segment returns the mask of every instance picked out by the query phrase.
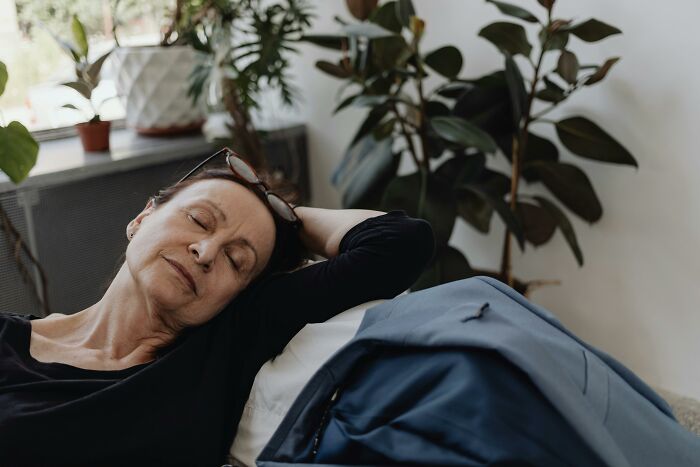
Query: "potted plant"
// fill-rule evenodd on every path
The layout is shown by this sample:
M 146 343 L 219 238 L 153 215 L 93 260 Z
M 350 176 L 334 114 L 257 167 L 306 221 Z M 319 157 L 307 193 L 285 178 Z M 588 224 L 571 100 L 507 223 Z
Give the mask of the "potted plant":
M 269 87 L 279 91 L 281 103 L 292 106 L 298 93 L 290 81 L 289 72 L 289 54 L 297 51 L 294 47 L 310 24 L 312 16 L 308 2 L 304 0 L 283 0 L 264 2 L 257 0 L 234 0 L 221 2 L 210 2 L 208 12 L 199 23 L 198 48 L 207 53 L 207 60 L 196 67 L 190 78 L 189 94 L 195 103 L 203 96 L 211 95 L 215 103 L 224 107 L 230 116 L 230 128 L 232 136 L 232 146 L 247 158 L 249 163 L 257 169 L 265 169 L 266 161 L 260 136 L 253 123 L 251 112 L 260 109 L 260 92 Z
M 97 105 L 93 102 L 92 95 L 94 90 L 100 82 L 100 73 L 104 62 L 112 51 L 107 52 L 92 63 L 88 60 L 89 45 L 84 27 L 77 16 L 73 14 L 71 27 L 73 35 L 73 42 L 71 43 L 55 38 L 58 42 L 75 63 L 76 80 L 60 83 L 78 92 L 87 102 L 90 108 L 90 112 L 87 116 L 87 122 L 77 124 L 76 128 L 79 134 L 84 151 L 105 151 L 109 149 L 109 143 L 110 121 L 101 121 L 99 113 L 99 109 L 104 101 Z M 82 110 L 72 104 L 64 104 L 63 107 L 78 111 Z
M 515 5 L 489 0 L 505 14 L 539 27 L 540 50 L 535 61 L 529 57 L 533 49 L 521 24 L 497 22 L 482 29 L 479 35 L 495 44 L 504 55 L 505 68 L 476 79 L 461 78 L 462 56 L 458 48 L 448 45 L 424 53 L 420 45 L 426 23 L 417 16 L 410 0 L 388 1 L 373 9 L 359 8 L 359 4 L 374 5 L 378 2 L 347 0 L 360 23 L 341 20 L 342 34 L 305 36 L 306 41 L 341 52 L 339 61 L 318 60 L 316 68 L 344 82 L 345 95 L 334 111 L 350 107 L 370 108 L 331 180 L 343 193 L 343 206 L 402 210 L 431 222 L 436 235 L 436 254 L 431 264 L 412 288 L 416 290 L 475 275 L 488 275 L 508 283 L 523 294 L 548 281 L 516 279 L 511 272 L 511 237 L 515 237 L 521 249 L 546 243 L 559 228 L 582 266 L 582 253 L 564 210 L 548 196 L 522 193 L 520 181 L 542 184 L 561 204 L 586 221 L 594 223 L 603 215 L 600 203 L 586 174 L 572 163 L 559 162 L 559 149 L 554 143 L 530 131 L 534 123 L 554 124 L 561 143 L 574 155 L 601 162 L 636 166 L 636 161 L 622 145 L 596 124 L 579 115 L 552 122 L 543 116 L 573 93 L 602 81 L 618 58 L 611 58 L 601 65 L 581 66 L 567 44 L 571 35 L 591 43 L 621 31 L 595 19 L 578 23 L 553 17 L 554 0 L 538 0 L 545 10 L 545 20 Z M 482 233 L 488 233 L 494 213 L 504 222 L 507 231 L 499 270 L 475 269 L 462 252 L 448 244 L 458 216 Z M 488 157 L 505 156 L 512 167 L 507 174 L 487 166 Z M 413 160 L 416 172 L 397 176 L 400 159 L 405 153 Z M 528 86 L 514 57 L 519 55 L 534 68 Z M 548 53 L 560 54 L 554 70 L 543 70 L 543 56 Z M 428 90 L 426 78 L 434 72 L 443 81 Z M 534 109 L 540 100 L 550 107 Z
M 209 10 L 211 2 L 177 0 L 171 15 L 171 20 L 158 45 L 134 46 L 125 47 L 120 45 L 116 35 L 119 0 L 115 4 L 114 12 L 115 24 L 115 38 L 117 46 L 111 59 L 116 69 L 116 88 L 126 110 L 126 123 L 140 134 L 157 136 L 199 131 L 206 119 L 206 109 L 202 99 L 194 101 L 188 97 L 189 77 L 197 65 L 205 60 L 197 30 Z
M 4 172 L 14 184 L 18 184 L 22 182 L 36 163 L 39 146 L 25 126 L 17 121 L 12 121 L 7 126 L 3 126 L 4 122 L 0 122 L 0 172 Z M 34 256 L 18 230 L 14 225 L 0 202 L 0 231 L 4 232 L 5 239 L 15 253 L 14 258 L 23 280 L 30 283 L 33 291 L 41 306 L 44 317 L 49 314 L 46 274 L 40 263 Z M 8 78 L 7 66 L 0 60 L 0 97 L 4 93 Z M 31 267 L 37 267 L 41 280 L 41 287 L 34 282 L 31 271 Z M 25 258 L 29 260 L 31 265 L 25 264 Z

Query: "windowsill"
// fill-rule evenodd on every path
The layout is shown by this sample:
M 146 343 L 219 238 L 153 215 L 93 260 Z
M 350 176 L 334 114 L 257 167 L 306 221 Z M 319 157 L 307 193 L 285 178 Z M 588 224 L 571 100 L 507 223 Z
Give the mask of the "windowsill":
M 18 185 L 11 182 L 5 173 L 0 172 L 0 193 L 17 190 L 67 183 L 82 179 L 149 166 L 167 161 L 171 162 L 208 154 L 213 152 L 222 145 L 208 139 L 201 133 L 194 133 L 176 136 L 160 137 L 141 136 L 131 129 L 112 129 L 110 136 L 110 151 L 102 152 L 84 152 L 79 138 L 75 136 L 41 142 L 37 162 L 26 179 Z M 271 130 L 267 137 L 271 139 L 278 137 L 287 137 L 292 133 L 305 130 L 303 125 L 291 125 L 287 127 Z

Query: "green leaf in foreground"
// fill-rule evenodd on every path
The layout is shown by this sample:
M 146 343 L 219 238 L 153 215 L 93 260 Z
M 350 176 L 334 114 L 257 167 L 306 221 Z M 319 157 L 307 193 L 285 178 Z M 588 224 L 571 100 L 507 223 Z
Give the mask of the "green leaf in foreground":
M 463 63 L 462 53 L 455 46 L 445 46 L 428 53 L 424 58 L 425 63 L 431 68 L 442 75 L 448 78 L 453 78 L 457 76 L 461 70 Z
M 522 25 L 508 22 L 497 22 L 486 26 L 480 31 L 478 35 L 484 38 L 492 43 L 501 50 L 513 55 L 521 54 L 529 58 L 532 48 L 527 38 L 525 30 Z
M 464 119 L 457 117 L 436 117 L 430 120 L 431 125 L 439 136 L 448 141 L 466 147 L 474 147 L 486 153 L 494 153 L 497 148 L 496 144 L 490 135 Z
M 0 127 L 0 170 L 4 171 L 14 183 L 19 183 L 26 178 L 29 172 L 36 163 L 39 145 L 32 137 L 28 130 L 20 123 L 16 121 L 12 121 L 7 127 Z
M 540 196 L 534 196 L 534 198 L 542 208 L 546 209 L 556 221 L 558 226 L 575 256 L 579 266 L 583 266 L 584 262 L 582 252 L 578 243 L 574 229 L 570 222 L 562 210 L 549 200 Z
M 492 3 L 498 8 L 501 13 L 521 19 L 525 21 L 533 23 L 537 23 L 538 21 L 537 17 L 527 10 L 521 7 L 508 3 L 498 1 L 494 0 L 487 0 L 488 3 Z
M 0 62 L 0 96 L 3 94 L 8 80 L 8 74 L 6 65 L 1 61 Z
M 629 151 L 601 128 L 590 120 L 580 116 L 575 116 L 557 122 L 555 126 L 558 135 L 565 147 L 578 156 L 593 160 L 635 166 L 639 166 Z
M 570 32 L 582 40 L 589 42 L 595 42 L 616 34 L 621 34 L 622 30 L 595 19 L 590 19 L 586 21 L 568 28 L 569 32 Z

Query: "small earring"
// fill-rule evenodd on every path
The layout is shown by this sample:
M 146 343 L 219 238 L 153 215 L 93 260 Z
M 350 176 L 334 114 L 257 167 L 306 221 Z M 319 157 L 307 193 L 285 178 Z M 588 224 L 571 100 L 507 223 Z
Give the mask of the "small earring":
M 134 234 L 132 231 L 129 235 L 129 238 L 132 239 L 134 235 Z

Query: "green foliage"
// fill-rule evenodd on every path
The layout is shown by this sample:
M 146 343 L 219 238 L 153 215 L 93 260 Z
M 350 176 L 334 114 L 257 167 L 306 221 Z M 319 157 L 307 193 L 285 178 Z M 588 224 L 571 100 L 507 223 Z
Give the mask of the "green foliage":
M 14 183 L 19 183 L 27 177 L 31 168 L 35 165 L 38 153 L 38 144 L 32 137 L 28 130 L 20 123 L 16 121 L 12 121 L 6 126 L 0 125 L 0 170 L 6 173 Z M 6 65 L 0 61 L 0 97 L 4 93 L 5 87 L 8 80 L 8 75 Z
M 74 61 L 76 80 L 61 83 L 61 84 L 74 90 L 80 94 L 90 104 L 92 111 L 92 115 L 88 116 L 90 122 L 100 121 L 99 112 L 100 105 L 95 105 L 92 99 L 92 92 L 99 85 L 101 69 L 105 60 L 110 55 L 111 51 L 104 54 L 92 63 L 88 60 L 89 46 L 84 26 L 77 15 L 73 15 L 71 21 L 72 41 L 66 41 L 57 36 L 54 36 L 55 40 Z M 78 110 L 75 106 L 64 105 L 63 107 Z
M 180 33 L 181 37 L 187 36 L 194 47 L 210 55 L 210 60 L 196 69 L 192 74 L 188 93 L 195 102 L 209 86 L 220 84 L 210 81 L 219 73 L 234 81 L 240 102 L 246 112 L 258 106 L 260 92 L 266 87 L 271 87 L 279 90 L 283 103 L 292 106 L 298 94 L 289 77 L 290 53 L 298 52 L 294 46 L 310 26 L 312 17 L 310 5 L 304 0 L 281 0 L 273 2 L 265 2 L 258 0 L 220 0 L 216 2 L 186 2 L 192 11 L 190 3 L 198 5 L 203 3 L 206 8 L 193 15 L 197 22 L 191 20 L 186 31 Z M 320 67 L 331 73 L 342 74 L 342 68 L 332 63 L 321 63 Z M 328 38 L 325 43 L 333 44 L 333 38 Z
M 559 229 L 580 266 L 584 257 L 567 214 L 550 197 L 590 224 L 599 220 L 604 211 L 589 177 L 573 163 L 559 161 L 559 145 L 530 130 L 533 123 L 553 124 L 561 144 L 575 156 L 597 161 L 636 166 L 635 158 L 616 140 L 596 124 L 579 115 L 552 122 L 542 117 L 582 88 L 603 81 L 619 58 L 611 58 L 601 65 L 581 65 L 571 47 L 570 36 L 592 43 L 620 32 L 617 28 L 593 19 L 572 26 L 572 20 L 552 18 L 555 0 L 537 0 L 544 9 L 542 22 L 535 13 L 507 2 L 486 0 L 504 14 L 524 24 L 501 21 L 486 25 L 478 35 L 493 44 L 504 55 L 504 69 L 473 79 L 459 78 L 463 63 L 461 52 L 450 44 L 422 54 L 420 45 L 425 26 L 410 1 L 387 1 L 375 9 L 365 21 L 344 21 L 340 34 L 304 36 L 303 40 L 340 53 L 338 59 L 319 61 L 316 65 L 319 70 L 345 83 L 336 112 L 353 106 L 368 110 L 331 182 L 343 192 L 343 206 L 382 209 L 403 209 L 430 222 L 436 234 L 436 258 L 413 287 L 418 289 L 484 272 L 527 290 L 527 284 L 513 279 L 510 273 L 510 236 L 514 237 L 520 247 L 545 245 Z M 476 271 L 465 256 L 447 244 L 458 216 L 480 232 L 488 233 L 495 214 L 506 227 L 507 235 L 500 272 Z M 507 174 L 488 168 L 487 159 L 500 151 L 513 166 Z M 520 193 L 519 181 L 542 184 L 551 196 L 531 196 Z M 399 176 L 396 172 L 401 154 L 412 157 L 416 171 Z M 542 70 L 543 57 L 550 52 L 559 58 L 554 70 Z M 539 39 L 538 53 L 529 41 L 525 26 L 534 27 Z M 428 92 L 424 80 L 435 71 L 438 85 Z M 516 60 L 522 60 L 533 67 L 527 80 Z M 437 168 L 429 160 L 447 155 Z M 548 106 L 539 112 L 534 111 L 538 101 Z

